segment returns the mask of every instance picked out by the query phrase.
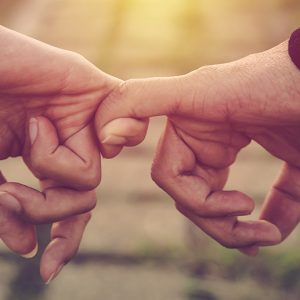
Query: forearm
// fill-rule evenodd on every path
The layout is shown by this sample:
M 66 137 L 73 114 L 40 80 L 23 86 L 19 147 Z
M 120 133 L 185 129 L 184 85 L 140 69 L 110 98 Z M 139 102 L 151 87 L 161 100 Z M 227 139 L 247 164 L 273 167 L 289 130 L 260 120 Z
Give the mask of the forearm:
M 229 101 L 230 105 L 228 107 L 229 113 L 232 120 L 237 122 L 249 120 L 250 121 L 255 117 L 262 115 L 268 124 L 272 124 L 272 119 L 275 125 L 280 121 L 293 123 L 300 120 L 300 72 L 290 59 L 288 52 L 288 41 L 286 41 L 266 51 L 250 55 L 237 61 L 220 66 L 220 72 L 226 73 L 221 76 L 223 79 L 223 85 L 227 86 Z
M 38 115 L 43 113 L 48 100 L 51 96 L 59 95 L 63 89 L 72 64 L 70 62 L 72 58 L 71 52 L 56 48 L 1 26 L 0 27 L 0 130 L 0 159 L 9 156 L 20 155 L 24 140 L 25 129 L 27 122 L 32 115 Z
M 273 96 L 277 98 L 279 97 L 284 100 L 297 105 L 297 108 L 300 108 L 299 103 L 300 105 L 300 71 L 294 64 L 288 54 L 288 41 L 284 41 L 284 42 L 266 51 L 257 54 L 253 56 L 252 64 L 254 64 L 253 69 L 254 70 L 253 74 L 254 84 L 260 85 L 258 81 L 267 85 L 267 91 L 274 92 Z

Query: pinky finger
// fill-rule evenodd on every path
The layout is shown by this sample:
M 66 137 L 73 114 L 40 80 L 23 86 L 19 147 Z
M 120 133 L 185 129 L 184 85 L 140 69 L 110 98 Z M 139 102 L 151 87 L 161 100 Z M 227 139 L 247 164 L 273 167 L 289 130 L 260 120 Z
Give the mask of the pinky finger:
M 91 213 L 87 213 L 75 216 L 63 221 L 53 224 L 51 232 L 51 241 L 47 247 L 41 259 L 40 272 L 43 279 L 46 284 L 48 284 L 59 274 L 62 269 L 76 254 L 80 245 L 81 240 L 85 229 L 91 217 Z

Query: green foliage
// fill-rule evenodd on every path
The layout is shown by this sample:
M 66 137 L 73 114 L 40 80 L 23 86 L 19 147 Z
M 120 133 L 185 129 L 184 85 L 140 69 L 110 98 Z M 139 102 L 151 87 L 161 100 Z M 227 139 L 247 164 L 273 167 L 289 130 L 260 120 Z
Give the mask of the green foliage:
M 272 265 L 272 273 L 277 282 L 280 287 L 288 291 L 294 291 L 300 293 L 300 255 L 299 251 L 292 250 L 287 253 L 282 253 L 274 257 L 271 257 Z

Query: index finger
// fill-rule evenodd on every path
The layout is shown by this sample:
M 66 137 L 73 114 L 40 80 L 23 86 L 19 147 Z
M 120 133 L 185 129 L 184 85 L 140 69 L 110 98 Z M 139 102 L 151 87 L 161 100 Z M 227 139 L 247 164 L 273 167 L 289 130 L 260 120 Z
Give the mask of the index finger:
M 79 190 L 90 190 L 96 187 L 100 182 L 101 174 L 100 153 L 96 144 L 97 140 L 94 134 L 92 126 L 87 126 L 72 136 L 61 144 L 59 140 L 56 130 L 52 123 L 46 117 L 39 117 L 31 119 L 29 127 L 32 145 L 28 147 L 30 153 L 24 153 L 24 158 L 31 170 L 40 180 L 47 179 L 55 180 L 61 186 L 65 186 Z
M 207 166 L 201 165 L 194 151 L 179 136 L 173 125 L 169 122 L 163 135 L 159 143 L 152 168 L 152 177 L 154 181 L 174 199 L 177 204 L 203 217 L 207 217 L 211 216 L 215 217 L 219 216 L 246 215 L 252 212 L 254 205 L 253 200 L 243 193 L 236 191 L 222 191 L 228 176 L 228 167 L 225 165 L 218 169 Z M 205 151 L 204 145 L 198 140 L 198 145 L 199 151 Z

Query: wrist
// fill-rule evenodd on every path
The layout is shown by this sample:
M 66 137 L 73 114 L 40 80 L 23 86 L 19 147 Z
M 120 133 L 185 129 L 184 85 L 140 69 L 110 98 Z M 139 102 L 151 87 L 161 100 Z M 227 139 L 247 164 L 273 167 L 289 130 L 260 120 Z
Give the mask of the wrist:
M 267 118 L 274 119 L 274 123 L 281 120 L 292 122 L 299 120 L 300 112 L 300 72 L 290 59 L 288 52 L 288 42 L 286 41 L 277 46 L 264 52 L 250 55 L 240 60 L 228 64 L 228 68 L 230 72 L 227 79 L 232 87 L 234 96 L 242 111 L 244 107 L 250 117 L 260 114 Z M 236 111 L 238 117 L 240 112 Z M 231 107 L 237 107 L 235 104 Z

